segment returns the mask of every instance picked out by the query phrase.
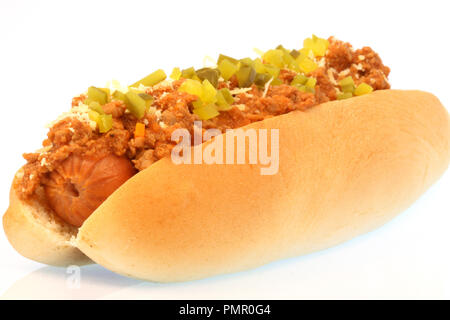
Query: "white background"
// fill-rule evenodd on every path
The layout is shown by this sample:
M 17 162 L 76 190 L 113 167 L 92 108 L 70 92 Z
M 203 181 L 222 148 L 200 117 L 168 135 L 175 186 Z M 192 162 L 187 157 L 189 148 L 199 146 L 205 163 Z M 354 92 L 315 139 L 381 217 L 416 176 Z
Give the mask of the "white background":
M 204 55 L 216 57 L 219 52 L 238 57 L 254 56 L 253 47 L 265 50 L 280 44 L 288 48 L 300 48 L 303 39 L 314 33 L 323 37 L 333 35 L 358 47 L 370 45 L 392 69 L 390 78 L 393 88 L 427 90 L 438 96 L 446 107 L 450 108 L 449 71 L 449 43 L 447 34 L 450 29 L 447 1 L 230 1 L 26 1 L 0 0 L 0 59 L 1 151 L 0 211 L 4 212 L 8 205 L 8 191 L 15 172 L 24 162 L 20 154 L 38 149 L 46 133 L 44 125 L 70 107 L 71 98 L 91 85 L 102 86 L 112 78 L 129 84 L 160 67 L 170 73 L 171 67 L 201 67 Z M 68 288 L 66 270 L 44 266 L 21 257 L 9 245 L 4 234 L 0 231 L 0 298 L 148 298 L 152 299 L 243 298 L 450 298 L 450 200 L 450 172 L 448 172 L 407 211 L 380 229 L 334 248 L 306 256 L 279 262 L 251 271 L 187 283 L 165 284 L 146 283 L 118 276 L 98 266 L 92 266 L 81 269 L 81 288 Z

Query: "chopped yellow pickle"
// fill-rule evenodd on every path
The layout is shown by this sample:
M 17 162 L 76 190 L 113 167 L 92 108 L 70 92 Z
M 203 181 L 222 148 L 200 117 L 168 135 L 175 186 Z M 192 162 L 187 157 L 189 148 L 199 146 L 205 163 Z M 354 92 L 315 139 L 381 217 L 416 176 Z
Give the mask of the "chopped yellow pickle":
M 273 65 L 279 68 L 283 68 L 285 63 L 284 62 L 283 57 L 284 53 L 282 50 L 278 49 L 270 49 L 272 50 L 268 50 L 263 56 L 263 60 L 268 63 Z
M 102 133 L 108 132 L 112 127 L 113 122 L 112 119 L 112 115 L 110 114 L 101 114 L 98 119 L 97 122 L 99 128 L 99 132 Z
M 251 59 L 247 57 L 247 58 L 240 59 L 239 62 L 242 64 L 248 65 L 253 67 L 254 61 Z
M 159 69 L 142 79 L 130 86 L 133 87 L 137 87 L 141 84 L 145 86 L 150 87 L 166 79 L 167 76 L 166 76 L 165 72 L 161 69 Z
M 193 113 L 197 115 L 198 115 L 201 120 L 207 120 L 215 117 L 219 115 L 219 113 L 215 105 L 213 104 L 207 104 L 199 108 L 194 108 Z
M 221 74 L 222 78 L 226 81 L 228 81 L 231 77 L 233 75 L 238 71 L 238 66 L 229 60 L 225 58 L 219 63 L 218 68 Z
M 253 63 L 253 67 L 254 67 L 256 72 L 259 73 L 265 73 L 267 72 L 266 67 L 266 65 L 262 63 L 263 62 L 259 59 L 255 59 Z
M 369 85 L 365 83 L 362 83 L 358 85 L 354 91 L 354 95 L 358 96 L 370 93 L 373 91 L 373 88 Z
M 203 102 L 206 103 L 215 103 L 217 99 L 216 97 L 217 91 L 213 85 L 207 80 L 209 79 L 205 79 L 202 83 L 202 93 L 200 97 Z
M 202 83 L 196 80 L 190 79 L 186 79 L 179 88 L 178 91 L 184 92 L 201 97 L 203 92 L 203 87 Z
M 197 101 L 192 102 L 192 104 L 194 107 L 195 108 L 199 108 L 203 106 L 204 106 L 204 104 L 200 98 L 196 100 Z
M 316 63 L 308 57 L 302 54 L 296 59 L 296 60 L 298 64 L 301 71 L 306 74 L 311 72 L 317 69 L 317 67 L 318 67 Z
M 222 60 L 226 59 L 231 62 L 237 65 L 239 61 L 238 60 L 228 56 L 221 54 L 220 53 L 217 61 L 217 65 L 219 65 L 220 64 Z
M 278 78 L 274 78 L 271 82 L 270 85 L 275 86 L 283 84 L 283 81 L 282 80 Z
M 93 101 L 88 104 L 90 105 L 88 105 L 91 110 L 95 111 L 100 114 L 104 114 L 104 111 L 102 107 L 98 102 L 94 101 Z
M 328 48 L 329 42 L 325 39 L 318 38 L 317 36 L 313 35 L 312 38 L 308 38 L 304 40 L 303 44 L 304 48 L 312 50 L 315 56 L 324 56 Z
M 316 82 L 317 84 L 317 79 L 310 77 L 312 78 L 308 78 L 307 82 L 306 80 L 305 86 L 308 88 L 315 88 Z
M 90 120 L 94 121 L 94 122 L 98 123 L 98 121 L 100 114 L 97 112 L 93 110 L 89 110 L 88 113 Z
M 88 92 L 87 97 L 88 95 L 87 101 L 88 105 L 90 102 L 94 102 L 94 101 L 102 105 L 106 104 L 108 101 L 108 95 L 106 91 L 100 88 L 99 88 L 92 86 L 88 88 Z
M 175 68 L 174 67 L 170 76 L 171 79 L 175 80 L 179 80 L 181 76 L 181 72 L 180 68 L 176 67 Z

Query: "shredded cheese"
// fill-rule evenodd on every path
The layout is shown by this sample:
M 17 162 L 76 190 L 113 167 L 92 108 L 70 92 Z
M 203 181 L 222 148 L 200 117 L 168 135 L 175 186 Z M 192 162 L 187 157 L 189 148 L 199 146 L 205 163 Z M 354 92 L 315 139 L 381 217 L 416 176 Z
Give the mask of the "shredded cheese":
M 73 118 L 86 123 L 90 126 L 92 130 L 95 130 L 97 125 L 95 121 L 92 121 L 89 117 L 89 107 L 85 104 L 81 102 L 76 106 L 72 107 L 70 111 L 68 112 L 64 112 L 55 120 L 51 122 L 46 125 L 46 128 L 50 128 L 52 127 L 59 122 L 67 118 Z
M 243 93 L 247 93 L 245 92 L 252 90 L 252 88 L 236 88 L 232 90 L 230 90 L 230 93 L 233 95 L 235 95 Z
M 245 104 L 235 104 L 237 105 L 233 105 L 239 109 L 239 110 L 244 111 L 246 107 Z
M 167 124 L 162 121 L 160 121 L 159 124 L 160 127 L 163 128 L 163 129 L 168 127 Z
M 334 77 L 334 72 L 338 72 L 333 68 L 329 68 L 327 71 L 328 78 L 329 78 L 333 85 L 337 86 L 338 84 Z
M 322 57 L 317 63 L 319 68 L 324 67 L 325 67 L 325 57 Z
M 342 71 L 341 71 L 338 76 L 340 77 L 344 77 L 348 75 L 350 73 L 350 69 L 346 69 Z
M 265 88 L 262 96 L 263 98 L 265 97 L 267 93 L 271 82 L 273 81 L 274 77 L 273 77 L 265 84 Z
M 364 71 L 364 69 L 361 63 L 357 64 L 358 65 L 354 64 L 352 65 L 356 67 L 355 68 L 359 71 Z

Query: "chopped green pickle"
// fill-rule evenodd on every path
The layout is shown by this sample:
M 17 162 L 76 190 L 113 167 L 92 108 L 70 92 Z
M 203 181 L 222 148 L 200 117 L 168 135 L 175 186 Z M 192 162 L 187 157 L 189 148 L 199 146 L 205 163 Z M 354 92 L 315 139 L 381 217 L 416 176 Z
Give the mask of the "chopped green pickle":
M 352 85 L 354 85 L 354 82 L 352 77 L 350 76 L 347 77 L 339 81 L 339 85 L 342 87 Z
M 195 69 L 193 67 L 189 67 L 191 68 L 183 69 L 181 72 L 181 78 L 190 79 L 196 75 L 195 73 Z
M 154 99 L 153 98 L 151 95 L 144 93 L 140 93 L 137 95 L 145 101 L 146 110 L 145 108 L 146 112 L 147 111 L 149 107 L 150 107 L 153 102 Z
M 170 76 L 171 79 L 175 80 L 179 80 L 181 76 L 181 72 L 180 68 L 176 67 L 175 68 L 174 67 Z
M 206 79 L 208 80 L 210 84 L 211 84 L 215 87 L 217 87 L 219 78 L 219 71 L 211 68 L 203 68 L 195 71 L 200 80 L 204 81 Z
M 283 84 L 283 81 L 282 80 L 278 78 L 274 78 L 271 82 L 270 85 L 275 86 L 277 86 Z
M 231 109 L 232 108 L 231 104 L 235 101 L 234 100 L 231 95 L 231 94 L 227 88 L 222 88 L 224 89 L 218 90 L 216 96 L 217 100 L 216 102 L 217 110 L 222 111 L 226 111 Z
M 277 78 L 278 77 L 280 72 L 280 68 L 273 66 L 269 65 L 265 65 L 266 72 L 270 74 L 273 78 Z
M 128 98 L 127 100 L 126 94 L 120 91 L 114 91 L 114 93 L 112 95 L 115 100 L 119 100 L 125 102 L 123 103 L 128 103 Z
M 88 103 L 94 101 L 102 105 L 106 104 L 108 101 L 108 93 L 103 89 L 92 86 L 88 88 Z
M 256 72 L 254 68 L 250 66 L 246 65 L 241 65 L 240 69 L 237 71 L 236 75 L 238 80 L 239 86 L 240 87 L 242 88 L 251 86 L 251 85 L 254 81 L 256 76 Z
M 133 87 L 137 87 L 141 84 L 145 86 L 150 87 L 157 84 L 162 81 L 166 79 L 167 76 L 166 76 L 165 72 L 161 69 L 159 69 L 142 79 L 130 86 Z
M 130 91 L 126 94 L 129 103 L 127 104 L 127 108 L 133 116 L 134 116 L 138 119 L 140 119 L 144 116 L 147 109 L 147 101 L 138 94 L 134 92 Z
M 196 97 L 201 97 L 203 92 L 203 87 L 202 83 L 196 80 L 190 79 L 186 79 L 179 88 L 178 91 L 183 92 L 189 93 L 190 94 L 198 96 Z
M 112 127 L 113 122 L 112 119 L 112 115 L 110 114 L 100 114 L 97 123 L 99 128 L 99 132 L 102 133 L 108 132 Z
M 337 99 L 340 100 L 350 98 L 354 95 L 350 92 L 344 92 L 342 93 L 338 93 L 337 95 Z
M 294 49 L 290 51 L 290 55 L 295 59 L 300 55 L 300 52 L 297 50 Z
M 220 53 L 217 61 L 217 65 L 218 65 L 225 59 L 226 59 L 231 62 L 237 65 L 239 61 L 238 60 L 228 56 L 221 54 Z
M 227 81 L 238 71 L 238 66 L 229 60 L 225 58 L 218 64 L 218 68 L 224 80 Z
M 198 115 L 201 120 L 207 120 L 215 117 L 219 115 L 219 113 L 215 105 L 213 104 L 208 104 L 198 108 L 194 108 L 193 113 L 197 115 Z
M 147 87 L 150 87 L 161 82 L 162 81 L 167 78 L 166 74 L 163 69 L 159 69 L 138 81 L 132 84 L 131 87 L 137 87 L 141 84 Z
M 273 77 L 269 74 L 265 73 L 257 73 L 255 77 L 255 78 L 254 82 L 257 86 L 262 87 Z
M 309 78 L 302 74 L 297 74 L 291 82 L 291 85 L 305 85 Z
M 339 81 L 339 84 L 341 87 L 342 92 L 347 93 L 353 93 L 355 89 L 355 86 L 353 78 L 350 76 L 347 77 Z
M 354 91 L 354 93 L 357 97 L 358 96 L 370 93 L 373 91 L 373 88 L 369 85 L 365 83 L 362 83 L 358 85 Z
M 341 88 L 342 92 L 349 93 L 353 93 L 355 89 L 355 86 L 352 84 L 348 84 L 350 85 L 341 86 Z
M 234 103 L 234 99 L 231 94 L 230 90 L 227 88 L 223 88 L 219 90 L 221 92 L 227 103 L 232 104 Z

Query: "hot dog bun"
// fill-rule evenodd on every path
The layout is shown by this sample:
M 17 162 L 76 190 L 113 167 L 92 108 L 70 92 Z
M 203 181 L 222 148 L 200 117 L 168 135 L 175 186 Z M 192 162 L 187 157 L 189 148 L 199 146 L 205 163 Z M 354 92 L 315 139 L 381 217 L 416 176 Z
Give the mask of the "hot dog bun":
M 176 165 L 167 157 L 131 178 L 108 198 L 79 229 L 76 246 L 94 261 L 118 273 L 143 279 L 164 282 L 190 280 L 257 267 L 275 260 L 304 254 L 330 247 L 381 226 L 411 205 L 448 167 L 450 156 L 449 146 L 450 132 L 449 114 L 436 97 L 426 92 L 388 90 L 346 100 L 326 103 L 304 112 L 294 112 L 251 124 L 245 128 L 279 129 L 279 174 L 262 176 L 257 165 Z
M 304 254 L 332 246 L 381 226 L 410 205 L 447 169 L 450 158 L 450 123 L 448 113 L 436 97 L 426 92 L 389 90 L 375 92 L 364 96 L 321 104 L 305 112 L 295 112 L 254 123 L 243 128 L 279 129 L 279 174 L 262 176 L 258 165 L 174 165 L 169 157 L 159 161 L 134 176 L 113 193 L 85 222 L 78 232 L 75 245 L 92 260 L 118 273 L 148 280 L 165 282 L 190 280 L 253 268 L 275 260 Z M 58 232 L 35 227 L 35 221 L 29 218 L 35 207 L 24 205 L 12 192 L 10 208 L 3 219 L 6 233 L 16 249 L 26 256 L 39 261 L 54 264 L 72 264 L 75 258 L 86 259 L 73 247 L 56 253 L 57 241 L 35 241 L 45 237 L 41 234 Z
M 44 193 L 42 188 L 38 189 L 36 196 L 28 202 L 21 200 L 18 196 L 15 188 L 11 187 L 10 194 L 10 205 L 3 218 L 3 226 L 8 239 L 13 247 L 21 254 L 30 259 L 46 264 L 58 266 L 77 265 L 85 265 L 93 262 L 74 246 L 74 240 L 77 234 L 77 228 L 73 227 L 66 223 L 55 214 L 51 210 L 46 204 Z M 22 169 L 16 173 L 16 178 L 22 174 Z

